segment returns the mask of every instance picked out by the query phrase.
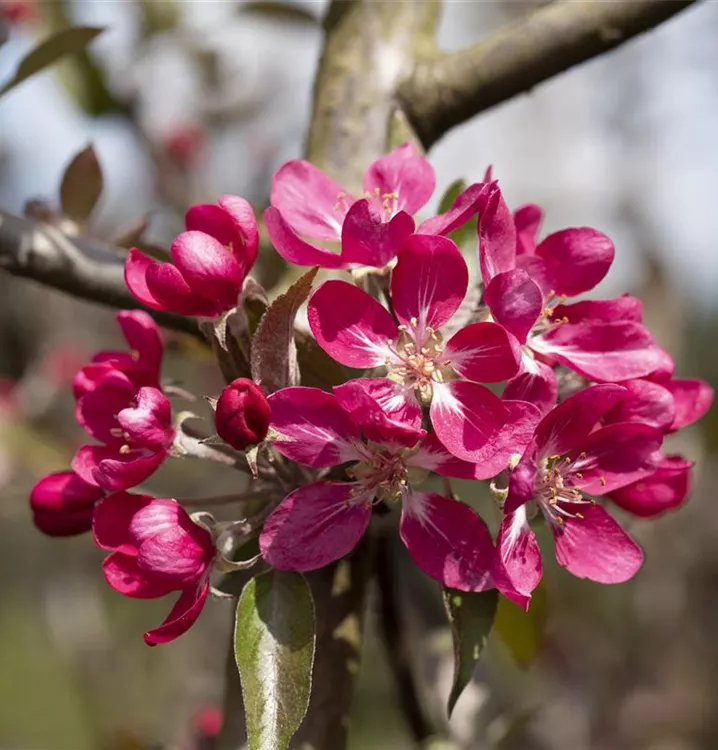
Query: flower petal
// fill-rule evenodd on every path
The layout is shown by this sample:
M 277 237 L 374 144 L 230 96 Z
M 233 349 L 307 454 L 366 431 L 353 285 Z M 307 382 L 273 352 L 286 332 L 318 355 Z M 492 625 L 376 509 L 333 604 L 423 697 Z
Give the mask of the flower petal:
M 710 408 L 713 402 L 714 390 L 707 382 L 699 379 L 673 379 L 662 384 L 673 396 L 675 408 L 675 416 L 670 428 L 672 432 L 693 423 L 702 417 Z
M 406 239 L 399 252 L 397 264 L 393 272 L 391 291 L 394 310 L 401 323 L 412 326 L 412 319 L 416 320 L 417 337 L 423 341 L 426 327 L 437 329 L 449 320 L 457 310 L 468 290 L 468 267 L 455 243 L 445 237 L 415 234 Z
M 86 532 L 91 529 L 94 508 L 97 501 L 103 497 L 104 491 L 85 482 L 74 472 L 66 471 L 45 476 L 33 486 L 29 498 L 35 526 L 44 533 L 51 536 L 67 536 Z
M 117 421 L 125 432 L 131 445 L 135 448 L 161 449 L 167 446 L 172 440 L 174 436 L 171 407 L 170 403 L 166 396 L 157 388 L 146 386 L 140 388 L 135 399 L 136 406 L 124 408 L 117 414 Z
M 612 241 L 602 233 L 590 228 L 574 228 L 560 231 L 548 236 L 537 246 L 536 253 L 546 264 L 547 281 L 551 289 L 558 295 L 574 296 L 593 289 L 606 275 L 613 261 L 615 250 Z
M 352 443 L 360 438 L 359 430 L 335 396 L 316 388 L 302 387 L 289 387 L 274 393 L 268 399 L 272 412 L 272 421 L 270 427 L 270 437 L 276 450 L 294 461 L 317 468 L 338 465 L 357 456 Z
M 525 358 L 522 361 L 522 371 L 506 383 L 503 394 L 503 399 L 529 402 L 539 409 L 542 414 L 547 413 L 556 403 L 558 392 L 558 384 L 555 374 L 551 368 L 537 360 Z
M 505 513 L 513 513 L 533 499 L 536 480 L 538 449 L 535 441 L 528 446 L 519 462 L 512 472 L 509 479 L 508 495 L 503 508 Z
M 527 610 L 533 592 L 540 582 L 542 575 L 542 563 L 540 550 L 534 533 L 530 528 L 527 518 L 526 508 L 522 505 L 513 512 L 506 513 L 500 526 L 497 538 L 497 558 L 493 574 L 497 587 L 505 596 L 519 606 Z
M 362 199 L 355 202 L 347 213 L 342 229 L 341 258 L 344 267 L 360 266 L 383 267 L 395 257 L 402 241 L 414 231 L 414 219 L 402 210 L 388 222 L 383 221 L 371 213 L 368 200 Z
M 525 271 L 518 268 L 495 275 L 485 290 L 484 301 L 489 307 L 494 320 L 509 331 L 523 344 L 532 328 L 536 323 L 543 309 L 543 295 L 541 290 Z
M 626 381 L 623 385 L 627 391 L 627 395 L 602 418 L 605 423 L 635 422 L 643 423 L 667 430 L 673 422 L 675 417 L 675 408 L 673 396 L 667 388 L 647 380 L 639 380 Z
M 299 237 L 278 209 L 271 206 L 264 211 L 265 226 L 272 244 L 280 255 L 289 262 L 301 266 L 319 266 L 323 268 L 345 268 L 344 262 L 338 254 L 323 248 L 317 248 Z
M 417 230 L 418 234 L 446 235 L 461 227 L 473 217 L 479 210 L 481 196 L 490 190 L 490 186 L 484 182 L 471 184 L 457 196 L 448 211 L 426 220 L 420 224 Z
M 355 389 L 360 389 L 366 392 L 381 408 L 391 419 L 405 424 L 416 429 L 420 429 L 422 420 L 421 408 L 414 394 L 413 388 L 407 388 L 387 378 L 356 378 L 333 388 L 334 392 L 342 406 L 347 412 L 352 412 L 354 408 Z
M 392 354 L 390 347 L 398 335 L 397 327 L 389 312 L 376 300 L 363 291 L 349 283 L 337 280 L 330 280 L 318 287 L 310 299 L 308 307 L 308 318 L 311 330 L 320 345 L 332 358 L 345 365 L 360 368 L 383 365 Z
M 430 415 L 433 427 L 440 441 L 451 453 L 461 459 L 474 462 L 476 456 L 481 456 L 481 450 L 489 440 L 495 440 L 509 417 L 509 411 L 497 396 L 481 385 L 466 381 L 454 381 L 446 384 L 435 384 L 430 411 Z
M 637 573 L 643 563 L 643 553 L 641 549 L 601 505 L 590 503 L 560 503 L 560 507 L 572 516 L 563 518 L 563 524 L 551 523 L 551 529 L 554 535 L 557 562 L 575 576 L 606 584 L 626 582 Z
M 158 302 L 158 309 L 166 310 L 183 315 L 194 316 L 215 317 L 224 312 L 224 308 L 212 299 L 199 294 L 191 289 L 178 269 L 170 263 L 153 263 L 147 269 L 145 280 L 152 296 Z
M 452 369 L 461 376 L 476 382 L 494 383 L 511 378 L 518 372 L 521 359 L 521 350 L 517 340 L 500 325 L 489 322 L 479 322 L 461 328 L 447 343 L 441 359 L 451 365 Z
M 387 196 L 396 195 L 396 210 L 403 210 L 412 215 L 419 211 L 430 199 L 435 189 L 435 176 L 433 166 L 409 143 L 405 143 L 372 163 L 364 174 L 363 187 L 365 194 L 383 199 Z
M 119 412 L 129 406 L 135 395 L 135 386 L 124 373 L 114 369 L 108 371 L 97 383 L 94 389 L 81 397 L 77 404 L 76 411 L 76 419 L 89 435 L 107 444 L 114 445 L 121 445 L 124 441 L 124 437 L 115 433 L 119 426 L 116 416 Z
M 351 483 L 319 482 L 301 487 L 288 495 L 267 519 L 259 539 L 260 549 L 265 560 L 276 569 L 306 571 L 320 568 L 344 556 L 353 550 L 365 532 L 371 516 L 371 498 L 353 495 L 358 485 Z
M 154 385 L 158 383 L 163 352 L 163 343 L 157 325 L 149 314 L 141 310 L 119 311 L 116 317 L 126 341 L 132 352 L 136 353 L 137 363 L 141 368 L 147 372 L 149 381 L 141 385 Z
M 554 309 L 554 319 L 564 319 L 571 323 L 575 323 L 586 320 L 599 320 L 607 322 L 618 321 L 632 321 L 640 324 L 643 319 L 643 305 L 640 299 L 625 295 L 617 298 L 605 300 L 582 300 L 573 304 L 557 305 Z
M 197 620 L 207 600 L 210 585 L 208 580 L 198 586 L 184 590 L 175 604 L 165 621 L 158 627 L 146 632 L 144 638 L 146 644 L 152 646 L 170 642 L 185 633 Z
M 154 501 L 151 496 L 122 492 L 109 495 L 96 505 L 93 523 L 93 533 L 96 544 L 102 549 L 109 550 L 120 550 L 125 554 L 136 556 L 137 551 L 136 542 L 130 531 L 130 526 L 133 516 L 139 511 Z
M 287 161 L 273 176 L 270 200 L 271 204 L 296 232 L 323 241 L 339 241 L 341 234 L 341 225 L 348 206 L 354 199 L 344 192 L 343 188 L 310 162 L 302 160 Z
M 514 269 L 516 265 L 516 230 L 513 217 L 506 204 L 497 183 L 493 183 L 490 190 L 483 195 L 479 212 L 478 234 L 479 238 L 479 262 L 482 278 L 486 286 L 497 274 Z
M 516 228 L 517 238 L 517 254 L 522 255 L 531 255 L 535 253 L 537 242 L 537 234 L 543 219 L 543 210 L 537 205 L 531 203 L 521 207 L 514 212 L 514 223 Z
M 125 261 L 124 272 L 124 280 L 131 293 L 143 304 L 152 309 L 160 310 L 164 307 L 154 296 L 149 289 L 146 278 L 147 272 L 150 267 L 157 263 L 136 248 L 131 248 L 129 251 Z
M 634 322 L 613 322 L 585 321 L 581 323 L 556 325 L 541 335 L 530 339 L 530 345 L 535 351 L 554 359 L 589 379 L 604 382 L 618 382 L 647 376 L 665 367 L 667 354 L 656 345 L 652 337 L 642 325 Z
M 411 493 L 404 502 L 400 525 L 400 535 L 414 561 L 423 572 L 448 587 L 464 591 L 484 591 L 494 587 L 490 572 L 494 562 L 495 552 L 491 537 L 484 522 L 468 505 L 433 493 Z
M 134 487 L 143 482 L 159 468 L 167 456 L 166 451 L 158 451 L 149 455 L 140 450 L 132 450 L 126 453 L 121 453 L 118 449 L 102 447 L 98 449 L 94 446 L 90 446 L 93 450 L 95 460 L 100 459 L 94 472 L 94 477 L 98 485 L 111 492 L 117 492 Z M 77 470 L 73 461 L 73 468 Z
M 138 566 L 137 559 L 133 556 L 124 554 L 120 552 L 114 552 L 107 557 L 103 564 L 103 573 L 109 585 L 116 591 L 128 597 L 143 599 L 151 599 L 165 596 L 173 590 L 170 584 L 160 579 L 156 579 Z

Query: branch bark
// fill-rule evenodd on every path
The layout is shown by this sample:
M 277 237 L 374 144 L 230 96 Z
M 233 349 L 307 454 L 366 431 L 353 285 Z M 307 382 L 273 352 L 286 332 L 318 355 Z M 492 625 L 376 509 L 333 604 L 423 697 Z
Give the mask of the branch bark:
M 0 270 L 48 285 L 76 297 L 116 308 L 143 308 L 131 294 L 124 283 L 123 272 L 124 258 L 120 252 L 101 242 L 81 237 L 69 237 L 51 225 L 19 217 L 0 209 Z M 164 312 L 147 310 L 163 327 L 202 337 L 194 320 Z
M 497 32 L 484 41 L 456 52 L 429 55 L 399 87 L 399 98 L 424 147 L 428 148 L 449 130 L 483 111 L 503 102 L 570 68 L 616 47 L 635 36 L 656 26 L 692 4 L 695 0 L 558 0 Z

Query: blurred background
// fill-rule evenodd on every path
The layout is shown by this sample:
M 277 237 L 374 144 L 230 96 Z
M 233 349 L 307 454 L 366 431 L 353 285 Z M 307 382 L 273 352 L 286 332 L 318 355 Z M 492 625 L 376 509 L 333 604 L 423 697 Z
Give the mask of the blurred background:
M 144 242 L 164 247 L 180 229 L 187 206 L 230 192 L 248 197 L 260 211 L 267 203 L 271 174 L 284 160 L 300 156 L 311 102 L 311 85 L 320 49 L 323 2 L 274 5 L 226 0 L 0 0 L 11 35 L 0 51 L 0 82 L 9 79 L 22 56 L 52 30 L 74 24 L 106 26 L 90 52 L 28 81 L 0 101 L 0 207 L 19 214 L 32 198 L 35 212 L 56 208 L 62 174 L 74 155 L 92 142 L 104 173 L 104 194 L 85 231 L 118 242 L 148 219 Z M 73 421 L 69 383 L 76 369 L 97 349 L 121 344 L 112 312 L 0 274 L 0 750 L 137 750 L 156 747 L 191 748 L 192 734 L 214 732 L 221 695 L 232 602 L 212 601 L 193 631 L 173 644 L 149 650 L 140 635 L 165 616 L 169 602 L 128 601 L 109 589 L 100 574 L 101 555 L 88 538 L 48 540 L 31 526 L 27 491 L 42 474 L 66 467 L 83 434 Z M 718 189 L 718 2 L 704 2 L 614 53 L 583 65 L 449 133 L 429 154 L 439 177 L 435 202 L 456 177 L 476 182 L 490 163 L 511 207 L 534 201 L 546 209 L 545 233 L 566 226 L 594 225 L 617 243 L 616 264 L 597 294 L 605 296 L 628 291 L 644 299 L 649 327 L 677 360 L 679 375 L 704 378 L 718 387 L 718 227 L 715 204 Z M 545 631 L 518 661 L 493 637 L 471 690 L 462 697 L 450 728 L 461 747 L 566 750 L 711 750 L 718 747 L 718 512 L 714 488 L 718 480 L 718 414 L 715 409 L 670 447 L 697 461 L 693 496 L 681 511 L 653 521 L 623 520 L 646 550 L 647 562 L 633 583 L 602 588 L 550 568 L 545 585 Z M 376 635 L 370 630 L 351 728 L 351 750 L 412 747 Z M 416 614 L 413 651 L 417 674 L 425 678 L 424 700 L 439 722 L 451 681 L 450 638 L 432 604 Z M 532 2 L 446 1 L 439 42 L 447 50 L 466 45 L 533 8 Z M 170 336 L 164 374 L 203 394 L 218 392 L 221 378 L 207 355 L 184 339 Z M 235 480 L 188 462 L 172 462 L 148 484 L 158 494 L 200 497 L 211 482 L 220 492 Z M 269 251 L 261 255 L 256 274 L 275 294 L 283 285 L 283 268 Z

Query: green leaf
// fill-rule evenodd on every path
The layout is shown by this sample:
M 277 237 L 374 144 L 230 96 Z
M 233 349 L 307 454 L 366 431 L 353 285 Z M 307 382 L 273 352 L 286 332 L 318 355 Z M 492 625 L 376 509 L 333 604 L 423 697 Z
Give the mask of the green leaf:
M 314 606 L 310 588 L 301 574 L 293 572 L 271 571 L 255 577 L 244 587 L 238 604 L 235 625 L 235 656 L 241 680 L 250 750 L 285 750 L 305 716 L 310 698 L 315 645 L 315 625 Z
M 63 176 L 60 189 L 60 202 L 62 213 L 67 217 L 79 224 L 83 224 L 87 220 L 98 201 L 101 195 L 103 187 L 103 174 L 93 146 L 89 145 L 74 157 L 66 169 Z
M 317 16 L 303 5 L 279 0 L 251 0 L 238 5 L 238 11 L 243 14 L 253 14 L 265 17 L 269 20 L 314 26 L 319 27 L 319 20 Z
M 105 29 L 96 27 L 71 27 L 58 32 L 47 39 L 29 53 L 20 63 L 14 76 L 0 88 L 0 97 L 30 77 L 48 67 L 64 57 L 80 52 L 97 36 Z
M 450 716 L 459 697 L 471 679 L 476 665 L 485 646 L 494 621 L 497 607 L 498 592 L 494 590 L 483 592 L 471 593 L 445 588 L 443 592 L 445 606 L 452 634 L 454 650 L 454 678 L 448 702 L 448 715 Z
M 466 181 L 460 178 L 450 184 L 440 200 L 438 210 L 439 214 L 447 212 L 459 194 L 465 190 L 467 186 Z
M 506 647 L 517 664 L 522 668 L 526 668 L 530 665 L 540 648 L 548 615 L 548 601 L 545 588 L 542 581 L 533 593 L 528 613 L 504 597 L 501 597 L 496 617 L 495 632 Z
M 302 303 L 308 298 L 318 268 L 312 268 L 302 276 L 269 306 L 258 324 L 251 348 L 251 364 L 252 378 L 269 394 L 286 386 L 298 384 L 299 380 L 296 346 L 294 339 L 294 323 L 297 312 Z

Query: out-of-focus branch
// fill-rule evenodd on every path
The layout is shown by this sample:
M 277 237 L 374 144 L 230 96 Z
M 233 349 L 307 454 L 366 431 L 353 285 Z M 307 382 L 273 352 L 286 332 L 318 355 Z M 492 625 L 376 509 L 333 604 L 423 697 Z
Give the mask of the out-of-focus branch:
M 480 43 L 452 53 L 429 55 L 400 86 L 399 97 L 411 122 L 425 147 L 429 147 L 450 129 L 489 108 L 509 99 L 570 68 L 616 47 L 633 37 L 656 26 L 692 4 L 695 0 L 558 0 L 499 31 Z
M 4 271 L 48 285 L 76 297 L 118 308 L 135 308 L 142 307 L 131 294 L 124 283 L 122 253 L 100 242 L 81 237 L 69 237 L 51 225 L 19 217 L 0 210 L 0 271 Z M 194 320 L 167 313 L 148 310 L 161 326 L 200 337 L 200 333 Z

